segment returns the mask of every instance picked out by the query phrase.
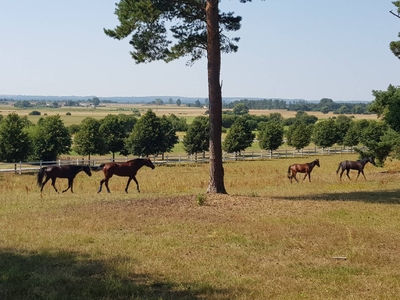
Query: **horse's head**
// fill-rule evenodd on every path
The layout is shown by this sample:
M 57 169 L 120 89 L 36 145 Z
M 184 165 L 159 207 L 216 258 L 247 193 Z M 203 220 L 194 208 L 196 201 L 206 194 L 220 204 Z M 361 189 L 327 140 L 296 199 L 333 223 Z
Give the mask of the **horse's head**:
M 367 162 L 369 162 L 373 165 L 376 166 L 376 164 L 373 157 L 369 157 Z
M 83 170 L 88 176 L 92 176 L 91 169 L 89 165 L 85 165 L 84 167 L 83 165 Z
M 151 168 L 152 169 L 156 168 L 155 167 L 151 160 L 149 158 L 145 158 L 147 159 L 144 159 L 144 165 L 146 165 L 146 166 Z
M 315 162 L 315 166 L 316 164 L 319 168 L 320 166 L 319 159 L 317 159 L 313 162 Z

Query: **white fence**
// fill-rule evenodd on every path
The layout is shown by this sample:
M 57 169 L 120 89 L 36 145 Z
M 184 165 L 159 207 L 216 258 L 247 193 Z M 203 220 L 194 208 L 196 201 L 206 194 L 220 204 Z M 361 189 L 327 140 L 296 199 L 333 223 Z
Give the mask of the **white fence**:
M 350 153 L 355 153 L 354 149 L 349 147 L 333 147 L 326 149 L 318 148 L 313 148 L 303 149 L 299 151 L 290 149 L 284 149 L 271 152 L 266 150 L 256 151 L 246 151 L 239 153 L 223 153 L 223 161 L 238 161 L 251 160 L 274 159 L 301 157 L 320 155 L 328 155 Z M 17 174 L 38 172 L 41 167 L 55 165 L 63 165 L 74 164 L 79 165 L 88 164 L 94 168 L 103 163 L 111 162 L 113 158 L 106 158 L 102 159 L 93 159 L 89 160 L 79 159 L 48 161 L 9 163 L 0 163 L 0 173 L 7 172 L 17 173 Z M 185 155 L 181 154 L 177 155 L 169 154 L 155 156 L 151 158 L 154 163 L 160 165 L 164 164 L 203 163 L 209 163 L 209 158 L 208 153 L 200 153 L 197 155 Z M 135 157 L 116 157 L 114 161 L 119 162 L 126 161 Z

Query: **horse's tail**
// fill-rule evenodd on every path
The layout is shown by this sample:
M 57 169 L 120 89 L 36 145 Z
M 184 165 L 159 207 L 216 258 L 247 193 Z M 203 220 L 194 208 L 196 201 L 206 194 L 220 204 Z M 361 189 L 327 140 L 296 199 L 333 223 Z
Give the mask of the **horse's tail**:
M 42 167 L 42 169 L 41 167 L 37 175 L 37 185 L 40 187 L 42 184 L 43 178 L 45 173 L 46 167 Z
M 99 171 L 104 169 L 103 168 L 105 165 L 105 163 L 101 164 L 99 166 L 95 167 L 91 167 L 91 170 L 95 171 Z
M 341 167 L 342 163 L 343 162 L 339 163 L 338 167 L 336 171 L 336 173 L 337 175 Z
M 290 180 L 291 174 L 291 166 L 288 167 L 288 171 L 287 175 Z

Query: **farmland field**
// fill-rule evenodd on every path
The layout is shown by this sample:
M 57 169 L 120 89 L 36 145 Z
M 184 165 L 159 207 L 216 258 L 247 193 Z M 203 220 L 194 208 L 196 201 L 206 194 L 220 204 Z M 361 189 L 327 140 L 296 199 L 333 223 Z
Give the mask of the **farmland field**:
M 165 105 L 161 106 L 140 104 L 129 104 L 113 103 L 111 104 L 103 104 L 95 109 L 90 107 L 70 107 L 48 108 L 39 108 L 19 109 L 9 105 L 0 105 L 0 114 L 4 117 L 10 113 L 15 112 L 21 116 L 28 116 L 28 119 L 35 123 L 36 123 L 38 119 L 47 115 L 54 115 L 58 114 L 64 122 L 66 126 L 73 124 L 78 124 L 86 117 L 92 117 L 98 119 L 104 118 L 108 114 L 132 114 L 132 110 L 136 110 L 144 114 L 148 109 L 152 109 L 155 114 L 159 116 L 175 114 L 178 117 L 185 117 L 189 125 L 195 117 L 201 115 L 205 115 L 206 109 L 204 108 L 186 107 L 187 106 Z M 250 110 L 249 114 L 258 115 L 268 115 L 271 113 L 279 113 L 285 118 L 293 117 L 296 115 L 296 111 L 279 110 Z M 332 113 L 324 114 L 320 112 L 307 112 L 308 114 L 317 116 L 320 119 L 324 119 L 336 116 Z M 374 113 L 370 115 L 353 115 L 355 119 L 378 119 Z M 41 112 L 41 116 L 33 116 L 28 114 L 33 110 L 37 110 Z M 65 115 L 68 111 L 72 114 L 69 116 Z
M 311 175 L 311 181 L 290 184 L 286 174 L 289 165 L 296 162 L 310 162 L 314 157 L 237 162 L 225 163 L 225 187 L 230 195 L 206 195 L 210 168 L 207 164 L 169 165 L 141 169 L 136 176 L 142 189 L 139 195 L 132 183 L 128 195 L 124 191 L 127 178 L 113 177 L 110 181 L 111 193 L 96 193 L 102 173 L 95 171 L 90 178 L 81 172 L 75 179 L 74 193 L 56 194 L 49 182 L 41 195 L 35 181 L 35 175 L 4 174 L 0 178 L 0 299 L 396 299 L 400 291 L 400 257 L 398 247 L 400 240 L 400 191 L 398 187 L 400 162 L 389 160 L 383 169 L 368 164 L 365 169 L 366 181 L 362 177 L 355 181 L 356 173 L 351 173 L 352 180 L 339 180 L 336 169 L 341 160 L 356 159 L 356 154 L 320 156 L 321 168 L 316 167 Z M 58 179 L 56 185 L 61 189 L 66 187 L 66 179 Z

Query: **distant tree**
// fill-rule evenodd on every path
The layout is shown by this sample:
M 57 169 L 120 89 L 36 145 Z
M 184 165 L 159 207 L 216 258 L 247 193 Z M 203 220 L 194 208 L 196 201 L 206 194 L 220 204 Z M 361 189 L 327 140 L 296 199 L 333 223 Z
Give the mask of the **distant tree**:
M 186 131 L 188 127 L 186 118 L 183 117 L 179 118 L 174 114 L 172 114 L 167 117 L 168 119 L 171 123 L 175 132 L 180 131 Z
M 186 134 L 183 139 L 183 147 L 186 153 L 190 155 L 195 154 L 195 159 L 197 162 L 197 154 L 202 152 L 209 151 L 209 119 L 206 117 L 200 116 L 196 117 L 188 127 Z
M 137 121 L 137 118 L 133 115 L 122 114 L 118 114 L 118 118 L 121 120 L 124 125 L 124 130 L 127 135 L 128 136 L 132 131 Z
M 113 115 L 109 114 L 101 120 L 101 124 L 99 128 L 99 134 L 103 136 L 105 146 L 107 151 L 112 153 L 112 161 L 116 160 L 115 159 L 115 153 L 118 152 L 123 151 L 125 144 L 125 140 L 128 136 L 125 130 L 124 123 L 117 115 Z
M 255 135 L 252 131 L 248 123 L 244 117 L 238 117 L 229 130 L 223 142 L 222 146 L 223 150 L 229 153 L 235 153 L 235 154 L 239 153 L 252 145 Z
M 350 127 L 351 127 L 352 119 L 344 115 L 338 115 L 336 118 L 335 122 L 336 134 L 336 139 L 337 137 L 336 143 L 339 145 L 343 145 L 344 143 L 344 139 Z
M 92 104 L 96 107 L 100 104 L 100 101 L 98 97 L 93 97 L 92 101 L 91 99 Z
M 293 123 L 294 124 L 289 126 L 287 133 L 286 131 L 287 143 L 288 145 L 295 148 L 297 150 L 298 150 L 302 149 L 310 144 L 311 140 L 312 130 L 312 126 L 315 126 L 313 125 L 307 125 L 306 123 L 299 120 L 297 120 Z
M 233 112 L 236 115 L 244 115 L 249 113 L 249 109 L 245 104 L 241 103 L 240 103 L 235 106 L 234 105 Z
M 72 143 L 71 134 L 59 115 L 53 116 L 48 116 L 40 120 L 35 127 L 31 134 L 33 148 L 34 150 L 32 159 L 37 160 L 49 161 L 53 161 L 57 160 L 58 156 L 62 154 L 67 154 L 70 152 Z
M 169 98 L 168 102 L 169 104 L 173 104 L 173 99 L 171 98 Z
M 80 128 L 80 124 L 72 124 L 67 127 L 69 132 L 71 136 L 78 132 Z
M 178 143 L 179 140 L 177 134 L 176 136 L 176 131 L 170 119 L 164 115 L 160 119 L 162 135 L 162 140 L 160 144 L 159 154 L 162 154 L 162 159 L 164 159 L 164 153 L 166 153 L 171 152 L 176 143 Z
M 179 99 L 176 100 L 176 105 L 179 106 L 181 106 L 181 100 Z
M 264 126 L 261 129 L 258 134 L 259 145 L 261 149 L 270 150 L 270 153 L 271 152 L 277 149 L 283 144 L 284 130 L 282 123 L 275 120 L 271 120 L 271 121 L 266 122 Z
M 337 134 L 337 130 L 335 122 L 333 119 L 329 118 L 330 119 L 320 121 L 313 125 L 312 137 L 312 141 L 318 146 L 323 148 L 327 148 L 332 146 L 336 143 L 338 139 Z
M 155 104 L 158 105 L 163 105 L 164 104 L 162 99 L 160 98 L 156 98 L 155 100 Z
M 379 121 L 373 120 L 368 121 L 369 125 L 362 130 L 360 137 L 360 142 L 365 145 L 368 149 L 367 154 L 375 157 L 377 165 L 383 166 L 384 162 L 394 147 L 394 141 L 399 141 L 399 139 L 391 140 L 387 138 L 385 140 L 384 136 L 390 137 L 394 137 L 394 134 L 389 134 L 388 136 L 389 127 L 386 123 Z
M 269 117 L 267 121 L 269 120 L 273 121 L 271 120 L 274 120 L 278 122 L 282 122 L 284 119 L 281 113 L 271 113 L 270 112 Z
M 330 109 L 328 106 L 325 106 L 321 107 L 320 111 L 324 114 L 325 114 L 329 113 Z
M 80 125 L 79 131 L 75 134 L 74 139 L 74 144 L 73 149 L 80 155 L 84 156 L 88 155 L 89 160 L 91 159 L 91 155 L 95 155 L 96 154 L 100 155 L 104 155 L 108 153 L 104 139 L 99 130 L 101 125 L 100 121 L 90 117 L 86 117 L 88 118 L 83 119 Z
M 222 117 L 222 126 L 225 128 L 230 128 L 238 117 L 239 116 L 235 115 L 223 114 Z
M 378 117 L 382 118 L 391 128 L 397 132 L 400 132 L 400 87 L 396 87 L 390 84 L 387 90 L 388 91 L 374 90 L 372 92 L 375 99 L 368 108 L 372 112 L 377 113 Z
M 5 162 L 14 162 L 25 161 L 29 156 L 32 150 L 31 140 L 28 134 L 24 129 L 24 120 L 15 113 L 11 113 L 5 118 L 3 120 L 0 125 L 0 161 Z
M 154 155 L 170 151 L 170 144 L 169 144 L 171 136 L 170 137 L 171 132 L 169 130 L 171 129 L 165 120 L 161 120 L 152 110 L 148 110 L 136 123 L 134 127 L 132 132 L 126 141 L 126 148 L 129 153 L 140 156 L 145 156 Z
M 19 100 L 14 103 L 14 107 L 25 108 L 31 107 L 32 106 L 30 102 L 27 100 Z
M 390 44 L 390 49 L 395 56 L 400 59 L 400 41 L 392 41 Z M 393 15 L 399 18 L 400 18 L 400 1 L 392 1 L 393 5 L 397 6 L 396 7 L 396 12 L 390 11 Z M 398 35 L 399 39 L 400 37 L 400 32 Z
M 356 146 L 359 144 L 359 138 L 360 132 L 359 130 L 356 122 L 352 122 L 350 126 L 343 139 L 343 145 L 351 147 Z

